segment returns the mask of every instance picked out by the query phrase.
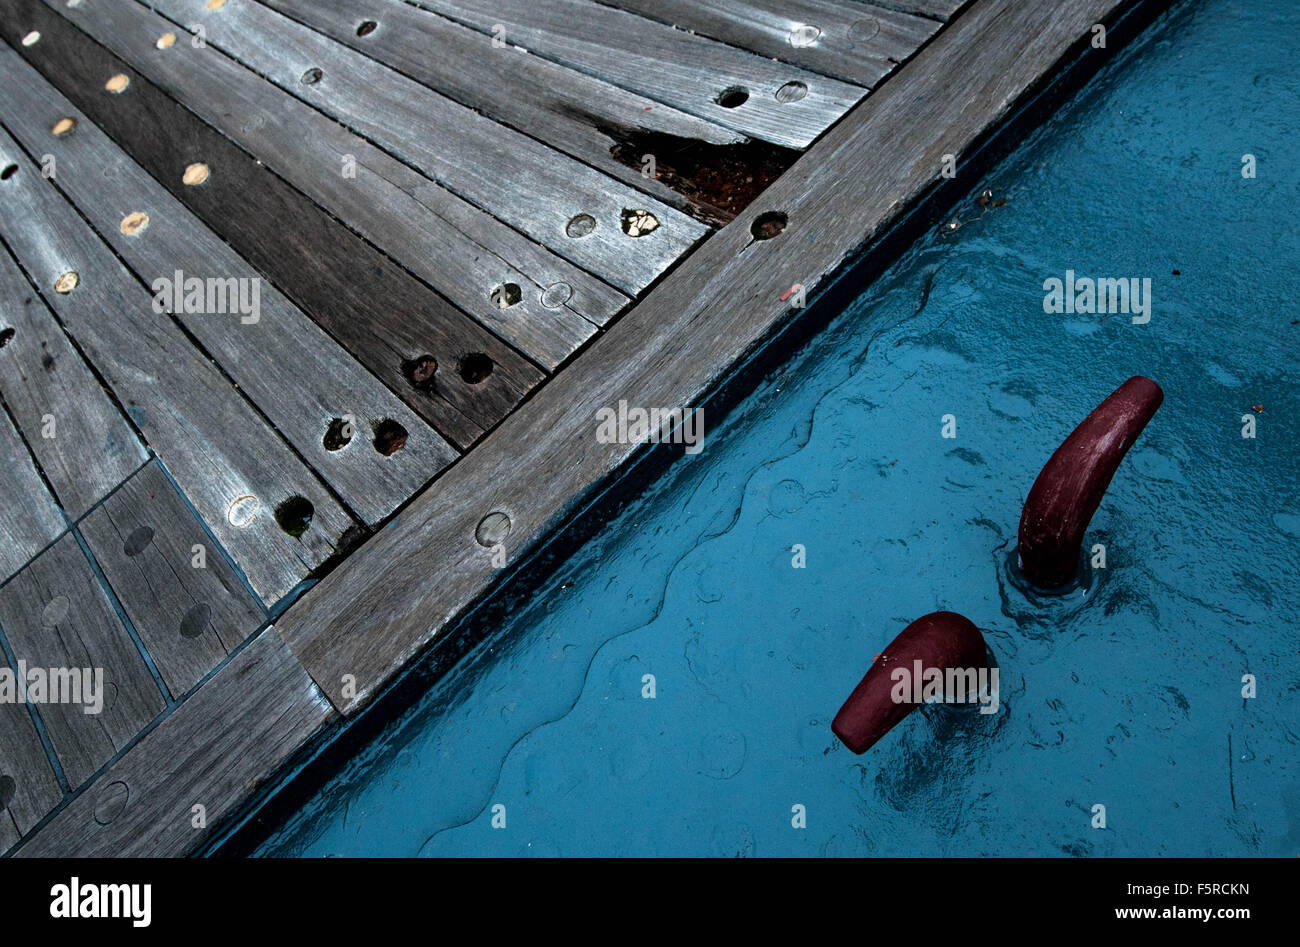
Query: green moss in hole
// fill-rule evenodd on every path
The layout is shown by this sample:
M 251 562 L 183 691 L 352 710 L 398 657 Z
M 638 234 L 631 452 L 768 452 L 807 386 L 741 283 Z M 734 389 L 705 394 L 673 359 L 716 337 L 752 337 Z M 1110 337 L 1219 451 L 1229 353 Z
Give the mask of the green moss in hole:
M 296 538 L 301 537 L 309 528 L 314 512 L 314 508 L 310 501 L 299 495 L 290 497 L 275 508 L 274 514 L 276 522 L 285 533 Z

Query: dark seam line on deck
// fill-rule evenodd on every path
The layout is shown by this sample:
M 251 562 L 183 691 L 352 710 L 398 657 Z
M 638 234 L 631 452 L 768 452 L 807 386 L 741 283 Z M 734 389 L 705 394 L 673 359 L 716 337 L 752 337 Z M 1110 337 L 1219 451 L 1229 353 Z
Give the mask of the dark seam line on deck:
M 32 444 L 16 418 L 0 391 L 0 407 L 11 423 L 20 441 L 26 450 L 35 470 L 40 478 L 65 523 L 65 530 L 71 527 L 71 520 L 63 502 L 43 468 L 32 447 Z
M 26 708 L 51 765 L 58 784 L 65 800 L 71 791 L 70 783 L 55 753 L 52 742 L 39 715 L 35 704 L 27 701 Z M 16 673 L 18 668 L 16 654 L 12 649 L 6 635 L 0 627 L 0 647 L 10 668 Z M 44 821 L 44 817 L 30 829 L 27 835 L 20 834 L 19 842 L 15 842 L 15 847 L 37 830 Z M 47 816 L 52 814 L 60 807 L 57 805 Z
M 241 68 L 269 83 L 283 94 L 305 105 L 345 130 L 418 174 L 426 180 L 521 236 L 543 248 L 548 253 L 564 261 L 615 290 L 634 299 L 640 298 L 640 293 L 634 295 L 614 285 L 599 274 L 591 271 L 556 248 L 539 243 L 536 239 L 509 222 L 501 219 L 474 199 L 433 176 L 423 169 L 411 163 L 412 159 L 405 158 L 392 150 L 330 114 L 317 105 L 281 85 L 214 41 L 205 39 L 206 46 L 226 57 Z M 145 0 L 133 0 L 157 16 L 173 24 L 182 30 L 186 29 L 180 22 L 155 9 Z M 567 155 L 552 145 L 546 144 L 547 148 L 556 156 L 568 159 Z M 622 185 L 618 179 L 600 169 L 594 169 L 611 182 Z M 337 41 L 326 37 L 330 42 L 348 49 Z M 484 247 L 495 255 L 500 256 L 494 250 Z M 491 119 L 497 125 L 504 124 Z M 432 90 L 441 96 L 441 91 Z M 377 174 L 373 169 L 367 169 Z
M 952 16 L 947 19 L 927 12 L 910 9 L 900 3 L 892 3 L 887 0 L 858 0 L 858 4 L 862 6 L 864 10 L 874 7 L 893 12 L 906 14 L 930 21 L 945 25 L 952 23 L 966 9 L 971 5 L 972 0 L 969 0 L 957 9 Z
M 298 450 L 262 409 L 230 375 L 223 364 L 210 353 L 174 313 L 168 313 L 173 324 L 179 329 L 194 348 L 232 387 L 244 401 L 262 420 L 284 445 L 322 485 L 325 490 L 354 522 L 364 524 L 365 520 L 359 516 L 315 467 Z M 118 253 L 117 249 L 86 216 L 75 202 L 55 181 L 50 180 L 60 196 L 82 220 L 93 236 L 109 250 L 120 265 L 152 296 L 152 287 L 139 272 Z M 32 154 L 6 124 L 0 119 L 0 126 L 32 162 L 38 164 Z M 355 356 L 345 349 L 345 354 L 355 362 Z M 250 265 L 250 269 L 260 275 L 260 271 Z M 381 382 L 382 389 L 389 390 Z M 369 372 L 368 367 L 359 366 Z
M 484 108 L 456 97 L 450 92 L 439 88 L 405 71 L 398 66 L 380 59 L 378 50 L 368 49 L 334 37 L 329 33 L 287 12 L 262 3 L 270 10 L 333 43 L 358 54 L 449 100 L 463 107 L 471 110 L 494 122 L 536 142 L 551 150 L 568 157 L 582 164 L 589 169 L 640 191 L 647 196 L 666 204 L 670 201 L 663 196 L 655 194 L 644 186 L 636 184 L 634 180 L 625 181 L 613 175 L 607 170 L 592 163 L 580 155 L 567 150 L 556 144 L 538 136 L 524 128 L 516 125 L 495 114 L 487 112 Z M 690 114 L 670 104 L 641 93 L 633 93 L 645 99 L 652 101 L 686 115 Z M 691 115 L 691 117 L 729 133 L 740 134 L 709 119 Z M 599 274 L 589 273 L 593 276 L 621 293 L 625 292 L 602 278 Z M 674 196 L 685 203 L 690 203 L 681 194 L 664 185 Z M 584 75 L 564 64 L 553 64 L 579 75 Z M 633 302 L 643 296 L 647 290 L 644 289 L 631 298 Z M 604 80 L 601 80 L 612 87 L 624 92 L 630 92 Z M 681 207 L 673 208 L 688 216 L 692 216 Z M 581 313 L 575 313 L 590 322 L 591 318 Z M 718 229 L 705 223 L 711 232 Z M 527 238 L 536 242 L 530 235 L 522 234 Z M 693 250 L 687 250 L 681 256 L 689 254 Z M 638 174 L 632 177 L 640 179 L 642 175 Z M 553 253 L 542 244 L 537 244 Z M 430 12 L 417 7 L 422 12 Z
M 96 37 L 85 31 L 75 22 L 64 17 L 58 9 L 48 7 L 50 13 L 63 19 L 66 27 L 81 33 L 84 38 L 102 49 L 107 56 L 112 58 L 121 65 L 123 69 L 128 70 L 136 75 L 139 79 L 148 83 L 175 105 L 189 113 L 197 120 L 220 135 L 232 146 L 255 161 L 262 168 L 275 176 L 278 181 L 315 207 L 318 211 L 345 228 L 359 239 L 363 241 L 375 252 L 383 257 L 409 277 L 417 281 L 440 298 L 449 306 L 453 308 L 473 324 L 497 338 L 499 342 L 508 348 L 526 362 L 534 367 L 545 376 L 549 377 L 551 373 L 527 354 L 519 349 L 516 345 L 507 340 L 491 327 L 482 322 L 442 293 L 439 289 L 422 276 L 409 269 L 407 265 L 383 248 L 375 244 L 367 237 L 358 231 L 344 219 L 322 205 L 311 196 L 296 185 L 282 176 L 279 171 L 261 161 L 258 156 L 228 134 L 218 126 L 212 124 L 206 119 L 183 102 L 177 99 L 161 85 L 142 72 L 107 46 L 101 43 Z M 471 421 L 478 427 L 483 427 L 482 423 L 466 411 L 457 407 L 454 403 L 444 398 L 443 401 L 456 413 Z M 393 393 L 423 419 L 424 416 L 417 406 L 407 401 L 404 392 L 390 388 L 387 384 L 383 384 L 385 388 Z M 44 72 L 40 72 L 48 82 L 62 93 L 65 98 L 71 99 L 58 81 Z M 450 435 L 438 430 L 439 435 L 443 437 L 453 448 L 458 450 L 454 441 L 450 439 Z M 323 326 L 312 316 L 312 322 L 333 339 L 333 335 L 327 328 Z M 286 298 L 292 298 L 289 294 L 279 287 L 270 279 L 263 276 L 267 283 L 279 289 Z M 482 244 L 462 232 L 466 240 L 482 247 Z M 430 209 L 439 220 L 443 220 L 448 226 L 458 230 L 450 222 L 446 222 L 442 216 L 435 213 Z M 19 50 L 15 50 L 24 61 L 32 65 Z M 235 249 L 225 238 L 218 234 L 220 240 Z M 116 140 L 101 129 L 105 136 L 116 144 Z M 424 176 L 422 172 L 416 172 L 435 185 L 441 186 Z M 427 419 L 423 420 L 437 431 L 437 428 Z M 193 211 L 189 210 L 197 219 L 204 220 Z M 495 253 L 491 248 L 483 247 L 484 251 Z M 309 311 L 298 306 L 305 313 L 311 316 Z M 630 308 L 631 302 L 636 300 L 631 300 L 623 312 Z M 189 30 L 183 27 L 178 27 L 188 34 Z M 481 440 L 481 437 L 472 442 L 471 446 Z M 350 350 L 340 344 L 351 356 Z M 209 230 L 214 229 L 204 221 Z M 182 202 L 188 211 L 189 206 Z M 619 293 L 624 292 L 614 287 Z M 524 236 L 533 242 L 531 237 Z M 582 267 L 577 267 L 586 272 Z M 150 8 L 150 12 L 155 12 Z M 37 68 L 33 64 L 32 68 Z

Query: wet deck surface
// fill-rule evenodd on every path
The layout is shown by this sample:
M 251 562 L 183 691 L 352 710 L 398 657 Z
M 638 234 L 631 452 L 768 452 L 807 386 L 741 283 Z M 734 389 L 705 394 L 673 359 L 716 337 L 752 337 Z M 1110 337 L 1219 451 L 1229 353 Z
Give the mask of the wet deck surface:
M 936 39 L 972 23 L 943 55 L 980 71 L 980 22 L 1032 36 L 1026 3 L 947 0 L 608 0 L 44 0 L 0 0 L 0 397 L 0 466 L 9 497 L 0 512 L 0 632 L 10 668 L 103 668 L 103 706 L 0 702 L 0 849 L 32 854 L 178 854 L 192 850 L 316 736 L 365 703 L 491 580 L 492 511 L 504 511 L 512 558 L 545 533 L 570 503 L 627 455 L 566 449 L 567 405 L 584 418 L 601 378 L 667 378 L 687 397 L 697 382 L 650 358 L 696 317 L 753 304 L 724 294 L 777 265 L 753 254 L 728 282 L 729 259 L 763 237 L 765 188 L 832 218 L 836 185 L 874 172 L 854 159 L 855 121 L 874 89 Z M 897 190 L 864 191 L 777 280 L 813 288 L 935 174 L 941 153 L 961 153 L 1094 22 L 1122 4 L 1093 0 L 1029 53 L 1024 69 L 970 88 L 970 121 L 938 111 L 896 154 Z M 754 341 L 731 332 L 698 356 L 714 379 Z M 931 106 L 898 97 L 877 110 L 881 128 Z M 773 292 L 753 320 L 754 338 L 790 307 Z M 816 141 L 828 163 L 784 174 Z M 454 589 L 448 602 L 422 599 L 431 573 Z M 572 478 L 538 476 L 530 514 L 528 470 L 569 469 Z M 474 541 L 454 549 L 439 538 L 444 527 Z

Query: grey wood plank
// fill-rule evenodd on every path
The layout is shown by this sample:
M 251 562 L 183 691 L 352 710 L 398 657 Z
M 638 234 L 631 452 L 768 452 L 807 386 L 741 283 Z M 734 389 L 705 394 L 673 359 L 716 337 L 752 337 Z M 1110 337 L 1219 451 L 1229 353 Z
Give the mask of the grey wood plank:
M 0 701 L 0 856 L 12 846 L 61 801 L 63 795 L 46 752 L 33 723 L 27 706 Z M 14 669 L 0 659 L 0 667 L 12 673 Z
M 880 7 L 857 7 L 833 0 L 600 0 L 609 5 L 748 49 L 807 69 L 870 88 L 902 62 L 908 60 L 942 25 L 936 21 Z
M 474 533 L 488 512 L 502 511 L 512 523 L 505 544 L 510 561 L 520 561 L 605 479 L 639 453 L 637 445 L 599 442 L 595 412 L 625 399 L 630 405 L 690 408 L 791 315 L 782 292 L 797 281 L 814 294 L 849 256 L 939 182 L 945 153 L 961 159 L 1062 61 L 1069 49 L 1125 0 L 981 0 L 820 141 L 752 207 L 716 234 L 575 361 L 406 509 L 395 526 L 380 533 L 290 608 L 279 620 L 280 634 L 343 713 L 353 713 L 491 587 L 498 570 Z M 780 236 L 756 241 L 750 228 L 767 212 L 785 213 L 788 223 Z M 344 674 L 355 676 L 355 697 L 342 688 Z
M 124 153 L 12 49 L 0 49 L 0 79 L 12 92 L 0 102 L 0 119 L 33 155 L 53 154 L 59 171 L 50 181 L 66 195 L 147 286 L 163 279 L 237 280 L 259 290 L 259 313 L 182 310 L 176 316 L 303 456 L 368 523 L 382 519 L 457 456 L 456 450 Z M 405 445 L 395 450 L 372 445 L 368 427 L 398 424 L 405 433 Z M 339 450 L 324 443 L 333 419 L 350 417 L 359 434 Z M 57 137 L 49 131 L 60 116 L 71 116 L 79 122 L 75 132 Z M 148 225 L 132 236 L 123 232 L 124 222 L 139 213 L 147 214 Z
M 0 248 L 0 328 L 14 329 L 14 334 L 0 352 L 0 392 L 69 518 L 76 520 L 145 462 L 148 455 L 139 439 L 60 328 L 56 320 L 8 253 Z
M 20 857 L 174 857 L 187 854 L 209 837 L 221 820 L 235 812 L 250 792 L 334 717 L 331 706 L 274 631 L 268 628 L 108 769 L 95 784 L 69 804 L 15 854 Z M 194 806 L 204 806 L 206 827 L 196 829 Z
M 0 132 L 0 165 L 18 164 L 19 171 L 0 182 L 0 233 L 51 309 L 105 379 L 142 433 L 159 454 L 218 539 L 231 553 L 264 601 L 277 601 L 332 554 L 343 532 L 355 524 L 343 509 L 236 389 L 198 352 L 168 315 L 153 313 L 151 295 L 8 137 Z M 298 538 L 289 536 L 275 523 L 274 508 L 296 495 L 307 499 L 315 509 L 310 528 Z M 62 275 L 77 272 L 79 285 L 67 295 L 51 290 Z
M 31 455 L 7 413 L 0 411 L 0 478 L 9 499 L 0 506 L 0 581 L 6 580 L 67 528 L 65 519 L 35 467 Z M 0 324 L 0 332 L 7 328 Z
M 417 411 L 458 447 L 467 449 L 546 377 L 541 369 L 207 123 L 39 0 L 3 0 L 0 35 L 127 153 Z M 466 380 L 456 368 L 470 352 L 488 356 L 494 368 L 487 378 Z M 441 367 L 431 384 L 417 382 L 411 370 L 427 355 Z M 128 74 L 130 95 L 105 95 L 105 76 Z M 200 162 L 211 172 L 199 187 L 185 184 L 185 170 Z M 26 30 L 39 31 L 43 41 L 24 46 L 20 40 Z
M 695 244 L 707 228 L 678 211 L 485 116 L 256 2 L 229 3 L 209 12 L 204 0 L 150 0 L 150 6 L 182 25 L 203 24 L 209 43 L 396 155 L 461 196 L 554 251 L 627 292 L 638 293 Z M 627 208 L 645 209 L 656 216 L 660 226 L 639 238 L 626 234 L 619 221 Z M 576 240 L 565 231 L 570 220 L 583 212 L 596 218 L 596 230 Z M 311 68 L 324 74 L 308 85 L 301 78 Z
M 216 127 L 482 323 L 542 365 L 551 369 L 627 303 L 627 296 L 459 197 L 208 45 L 198 48 L 183 39 L 160 51 L 155 45 L 158 37 L 177 30 L 173 23 L 136 4 L 84 4 L 71 9 L 47 0 L 47 5 L 136 67 L 185 106 Z M 493 288 L 512 283 L 522 289 L 518 303 L 502 308 L 493 301 Z M 567 291 L 567 300 L 545 292 L 556 284 Z
M 155 461 L 139 471 L 77 527 L 172 694 L 185 694 L 262 624 L 265 615 Z
M 746 140 L 743 134 L 537 56 L 515 55 L 509 59 L 509 81 L 503 81 L 501 58 L 485 54 L 483 34 L 436 14 L 393 0 L 263 0 L 267 5 L 451 97 L 681 209 L 689 202 L 656 178 L 643 175 L 639 160 L 631 167 L 612 154 L 622 141 L 657 135 L 721 146 L 738 144 Z M 376 24 L 366 33 L 358 29 L 362 21 Z
M 102 705 L 97 713 L 86 703 L 42 703 L 34 705 L 70 785 L 76 789 L 145 727 L 165 706 L 164 698 L 138 650 L 95 575 L 75 536 L 69 532 L 0 589 L 0 626 L 13 651 L 15 659 L 34 669 L 90 669 L 97 678 L 102 669 Z
M 933 18 L 945 22 L 949 21 L 965 7 L 971 4 L 971 0 L 872 0 L 871 5 Z M 865 0 L 842 0 L 848 6 L 866 6 Z
M 788 147 L 804 149 L 867 93 L 862 87 L 819 75 L 616 9 L 581 0 L 409 0 L 416 5 L 445 15 L 493 36 L 503 26 L 505 43 L 546 57 L 751 136 Z M 486 48 L 485 54 L 503 55 L 510 50 Z M 742 88 L 747 95 L 726 94 Z

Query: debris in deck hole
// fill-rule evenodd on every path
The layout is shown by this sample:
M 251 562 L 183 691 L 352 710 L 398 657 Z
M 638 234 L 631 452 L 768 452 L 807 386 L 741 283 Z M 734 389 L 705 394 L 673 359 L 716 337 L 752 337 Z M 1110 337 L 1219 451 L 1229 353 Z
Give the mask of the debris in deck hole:
M 621 216 L 621 225 L 624 232 L 632 237 L 640 237 L 653 231 L 660 226 L 658 219 L 648 211 L 643 209 L 623 209 Z
M 397 422 L 391 419 L 386 418 L 375 422 L 372 426 L 374 433 L 373 445 L 376 451 L 384 456 L 390 456 L 403 448 L 409 435 L 407 429 Z
M 293 495 L 276 507 L 274 513 L 276 522 L 285 533 L 295 538 L 301 537 L 309 528 L 314 512 L 314 507 L 309 500 L 299 495 Z

